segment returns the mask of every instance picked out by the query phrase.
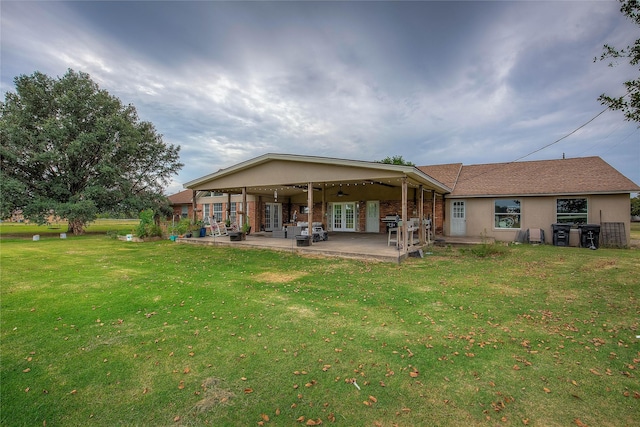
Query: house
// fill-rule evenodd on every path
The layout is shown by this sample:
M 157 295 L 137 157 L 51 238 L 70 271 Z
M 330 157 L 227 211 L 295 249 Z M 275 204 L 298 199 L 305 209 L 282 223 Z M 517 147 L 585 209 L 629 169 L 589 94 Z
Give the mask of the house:
M 419 224 L 420 242 L 425 243 L 425 224 L 431 224 L 433 232 L 446 236 L 487 236 L 503 241 L 514 241 L 523 230 L 540 229 L 545 230 L 545 240 L 550 244 L 553 232 L 552 223 L 614 223 L 621 226 L 628 246 L 630 225 L 630 193 L 640 191 L 639 187 L 598 157 L 475 165 L 449 164 L 418 167 L 322 157 L 285 154 L 265 154 L 184 184 L 188 191 L 197 192 L 197 203 L 202 211 L 198 218 L 214 216 L 218 221 L 229 219 L 237 223 L 249 222 L 254 230 L 273 231 L 281 229 L 283 225 L 297 221 L 322 223 L 327 231 L 344 232 L 387 233 L 386 218 L 401 218 L 402 238 L 406 240 L 408 220 L 415 219 Z M 578 246 L 577 230 L 572 232 L 571 244 Z
M 194 205 L 193 200 L 194 192 L 191 190 L 184 190 L 180 192 L 169 196 L 168 197 L 169 203 L 173 210 L 173 219 L 178 220 L 182 218 L 194 218 Z M 196 203 L 195 207 L 196 211 L 201 208 Z

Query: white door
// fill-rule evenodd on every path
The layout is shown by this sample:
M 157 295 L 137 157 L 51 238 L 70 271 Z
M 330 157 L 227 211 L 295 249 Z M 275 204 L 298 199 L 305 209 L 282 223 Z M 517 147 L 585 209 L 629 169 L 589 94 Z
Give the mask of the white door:
M 265 214 L 264 218 L 265 222 L 265 231 L 281 230 L 282 226 L 282 222 L 281 220 L 282 214 L 282 203 L 265 203 Z
M 332 206 L 332 231 L 355 231 L 355 202 L 349 203 L 334 203 Z
M 379 233 L 380 231 L 379 205 L 379 201 L 367 201 L 366 220 L 366 232 L 375 233 Z
M 451 210 L 451 236 L 462 236 L 466 235 L 466 222 L 465 201 L 452 201 Z

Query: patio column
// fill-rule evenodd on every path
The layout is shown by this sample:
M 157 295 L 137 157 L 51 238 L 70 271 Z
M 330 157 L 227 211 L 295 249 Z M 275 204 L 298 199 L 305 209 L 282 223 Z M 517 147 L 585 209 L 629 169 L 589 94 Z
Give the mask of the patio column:
M 419 217 L 419 222 L 418 220 L 419 228 L 419 240 L 421 246 L 425 244 L 425 235 L 424 210 L 424 189 L 421 184 L 419 188 L 420 190 L 420 203 L 418 211 Z
M 436 218 L 435 220 L 436 210 L 436 193 L 434 189 L 432 192 L 432 206 L 431 227 L 431 232 L 435 240 Z
M 322 218 L 321 222 L 323 223 L 323 227 L 327 232 L 329 228 L 328 225 L 325 221 L 326 217 L 326 202 L 325 187 L 323 184 L 321 187 L 321 214 Z
M 408 190 L 407 185 L 407 178 L 403 176 L 402 181 L 402 214 L 401 218 L 402 222 L 402 248 L 403 252 L 407 252 L 408 239 L 407 232 L 408 227 L 407 226 L 407 194 Z
M 195 224 L 197 221 L 197 200 L 196 198 L 197 192 L 196 190 L 192 190 L 192 209 L 193 221 L 191 221 Z
M 307 194 L 308 198 L 307 202 L 308 208 L 308 231 L 310 239 L 310 243 L 313 244 L 313 231 L 312 227 L 313 221 L 313 183 L 309 182 L 307 185 Z
M 242 214 L 241 218 L 242 220 L 240 224 L 238 224 L 240 230 L 242 230 L 242 228 L 247 221 L 248 216 L 247 197 L 247 191 L 246 187 L 242 187 Z
M 226 221 L 228 218 L 230 221 L 231 207 L 231 193 L 227 193 L 227 199 L 226 214 L 226 218 L 225 218 L 221 220 Z

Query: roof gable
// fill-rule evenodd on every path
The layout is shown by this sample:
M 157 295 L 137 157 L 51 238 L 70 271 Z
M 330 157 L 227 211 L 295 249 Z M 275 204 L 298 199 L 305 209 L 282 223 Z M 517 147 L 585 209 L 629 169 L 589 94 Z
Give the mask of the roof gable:
M 231 190 L 246 187 L 258 187 L 268 185 L 294 186 L 311 182 L 336 182 L 379 181 L 384 185 L 393 182 L 397 182 L 404 177 L 410 178 L 413 182 L 441 192 L 447 192 L 451 189 L 445 187 L 439 182 L 413 166 L 387 164 L 383 163 L 320 157 L 270 153 L 246 161 L 186 183 L 185 187 L 196 190 Z
M 178 193 L 173 194 L 167 197 L 171 205 L 188 204 L 192 204 L 193 195 L 193 191 L 188 189 L 182 191 Z

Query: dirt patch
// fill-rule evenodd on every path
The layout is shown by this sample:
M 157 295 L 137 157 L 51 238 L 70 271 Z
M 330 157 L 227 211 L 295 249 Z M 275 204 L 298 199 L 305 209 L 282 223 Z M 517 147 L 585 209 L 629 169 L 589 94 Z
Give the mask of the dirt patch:
M 259 281 L 271 283 L 287 283 L 295 280 L 305 276 L 307 273 L 299 272 L 292 273 L 278 272 L 265 272 L 254 276 Z
M 235 398 L 235 394 L 229 390 L 225 389 L 220 386 L 221 380 L 214 377 L 206 378 L 201 385 L 204 392 L 204 398 L 197 402 L 194 406 L 194 411 L 201 413 L 206 412 L 215 406 L 224 405 L 232 405 L 231 399 Z

